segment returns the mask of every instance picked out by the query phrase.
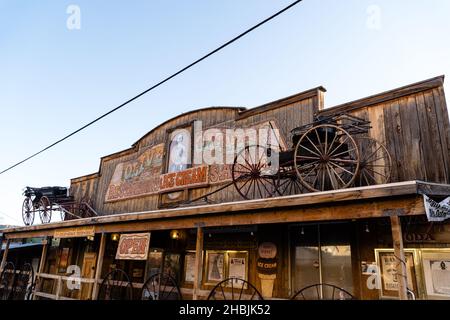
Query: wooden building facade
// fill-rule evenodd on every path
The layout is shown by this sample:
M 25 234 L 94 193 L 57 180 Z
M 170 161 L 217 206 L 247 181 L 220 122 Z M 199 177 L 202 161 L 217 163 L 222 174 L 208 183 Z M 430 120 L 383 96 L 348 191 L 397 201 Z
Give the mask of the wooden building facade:
M 134 143 L 132 148 L 101 158 L 99 172 L 71 180 L 70 194 L 94 208 L 98 216 L 27 227 L 4 230 L 5 241 L 33 237 L 45 238 L 35 297 L 54 299 L 97 299 L 102 281 L 111 270 L 120 269 L 125 271 L 133 284 L 133 297 L 141 297 L 142 285 L 151 274 L 160 272 L 170 274 L 179 285 L 184 299 L 205 299 L 218 282 L 231 277 L 241 278 L 249 282 L 266 298 L 288 299 L 303 288 L 316 284 L 331 284 L 343 289 L 357 299 L 405 299 L 411 296 L 422 299 L 450 299 L 450 292 L 445 285 L 435 287 L 437 279 L 450 279 L 450 224 L 445 222 L 433 223 L 427 220 L 424 198 L 429 197 L 438 202 L 450 197 L 450 126 L 442 76 L 331 108 L 324 108 L 325 88 L 319 87 L 251 109 L 231 107 L 212 107 L 186 113 L 165 122 Z M 229 130 L 266 128 L 282 151 L 293 148 L 292 130 L 323 118 L 344 113 L 368 121 L 371 127 L 365 136 L 378 140 L 386 147 L 392 160 L 389 182 L 380 184 L 372 183 L 368 186 L 352 185 L 345 189 L 316 192 L 286 190 L 283 194 L 266 198 L 251 195 L 251 199 L 244 199 L 233 184 L 232 165 L 193 161 L 199 120 L 203 129 L 223 133 Z M 122 238 L 150 238 L 143 258 L 131 258 L 120 254 Z M 172 144 L 176 139 L 191 162 L 182 165 L 171 160 Z M 71 265 L 78 266 L 82 281 L 81 288 L 69 289 Z M 205 150 L 218 141 L 200 136 L 200 149 Z M 223 147 L 223 156 L 237 151 Z M 2 266 L 7 260 L 7 254 L 3 254 Z

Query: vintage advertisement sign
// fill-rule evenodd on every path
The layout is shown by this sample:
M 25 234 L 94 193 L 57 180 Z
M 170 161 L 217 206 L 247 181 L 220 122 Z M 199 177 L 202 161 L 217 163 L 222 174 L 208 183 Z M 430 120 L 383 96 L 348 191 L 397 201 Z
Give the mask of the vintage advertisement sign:
M 63 229 L 55 230 L 54 233 L 53 237 L 57 239 L 66 238 L 84 237 L 93 236 L 95 235 L 95 227 L 93 226 L 86 226 L 84 227 L 65 228 Z
M 150 233 L 139 233 L 135 234 L 121 234 L 117 250 L 116 257 L 117 260 L 147 260 L 149 247 L 150 237 Z
M 182 171 L 165 174 L 160 177 L 160 192 L 166 192 L 173 191 L 208 185 L 208 166 L 199 166 Z
M 424 203 L 427 217 L 429 222 L 441 222 L 445 220 L 450 218 L 450 197 L 449 197 L 444 200 L 440 202 L 435 201 L 427 196 L 423 195 L 424 199 Z
M 157 194 L 159 190 L 159 177 L 162 172 L 162 167 L 164 148 L 164 144 L 160 144 L 146 150 L 136 159 L 118 164 L 116 167 L 106 194 L 106 198 L 105 201 L 108 202 L 127 199 L 139 196 Z

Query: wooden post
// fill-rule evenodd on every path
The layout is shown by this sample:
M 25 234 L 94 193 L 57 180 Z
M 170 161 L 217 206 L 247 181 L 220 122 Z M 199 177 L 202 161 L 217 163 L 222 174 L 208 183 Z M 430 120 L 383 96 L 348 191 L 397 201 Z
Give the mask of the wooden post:
M 103 263 L 104 254 L 105 250 L 106 242 L 107 235 L 104 233 L 102 233 L 101 238 L 98 256 L 97 260 L 97 264 L 95 274 L 95 280 L 93 289 L 92 294 L 92 300 L 96 300 L 97 299 L 99 283 L 98 283 L 100 279 Z
M 195 269 L 193 289 L 193 300 L 198 300 L 199 296 L 199 292 L 201 287 L 201 283 L 203 266 L 203 242 L 204 236 L 203 228 L 201 227 L 197 227 L 196 251 L 195 262 Z
M 395 256 L 398 261 L 397 269 L 397 273 L 399 288 L 399 296 L 400 300 L 408 300 L 407 291 L 407 274 L 406 263 L 403 245 L 403 241 L 401 224 L 400 217 L 396 215 L 390 217 L 391 223 L 392 234 L 394 251 Z
M 2 272 L 5 265 L 7 261 L 7 256 L 9 251 L 10 241 L 12 240 L 8 239 L 7 239 L 5 248 L 2 259 L 0 266 L 0 272 Z M 0 243 L 0 248 L 1 250 L 2 243 Z
M 62 278 L 60 275 L 57 280 L 57 284 L 55 300 L 60 300 L 61 291 L 62 285 Z
M 44 272 L 44 269 L 46 261 L 48 246 L 48 244 L 49 238 L 45 238 L 43 241 L 43 247 L 40 260 L 39 268 L 35 278 L 36 278 L 38 282 L 36 283 L 35 292 L 40 292 L 41 286 L 41 281 L 40 274 Z M 33 300 L 36 300 L 36 296 L 34 294 Z

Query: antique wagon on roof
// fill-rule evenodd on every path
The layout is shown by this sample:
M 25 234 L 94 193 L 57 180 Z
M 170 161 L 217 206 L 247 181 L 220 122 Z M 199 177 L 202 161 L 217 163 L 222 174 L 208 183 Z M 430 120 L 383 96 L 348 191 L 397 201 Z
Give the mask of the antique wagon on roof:
M 57 211 L 60 215 L 62 220 L 66 220 L 75 217 L 85 217 L 92 213 L 96 214 L 89 199 L 82 199 L 78 202 L 75 201 L 73 197 L 69 195 L 69 190 L 65 187 L 53 186 L 55 187 L 44 187 L 38 188 L 30 187 L 26 187 L 23 194 L 26 197 L 23 202 L 22 209 L 22 218 L 26 226 L 33 224 L 36 212 L 38 214 L 42 224 L 50 223 L 52 216 L 52 212 Z
M 240 195 L 245 199 L 258 199 L 270 197 L 297 194 L 307 191 L 316 192 L 341 189 L 353 186 L 364 186 L 389 183 L 391 174 L 392 160 L 387 148 L 380 142 L 368 136 L 370 128 L 370 122 L 344 113 L 326 117 L 316 117 L 314 122 L 292 130 L 292 149 L 283 151 L 280 146 L 262 146 L 258 145 L 248 146 L 236 156 L 232 169 L 233 184 Z

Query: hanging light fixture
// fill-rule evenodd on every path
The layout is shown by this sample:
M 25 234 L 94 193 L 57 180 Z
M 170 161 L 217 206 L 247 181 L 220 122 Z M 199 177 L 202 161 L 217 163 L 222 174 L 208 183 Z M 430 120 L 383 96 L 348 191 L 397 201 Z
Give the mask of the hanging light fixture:
M 301 230 L 301 235 L 304 235 L 305 234 L 304 229 L 304 227 L 302 227 Z
M 111 234 L 111 240 L 114 241 L 118 241 L 120 237 L 120 234 L 116 233 L 112 233 L 114 234 Z
M 170 235 L 171 239 L 176 240 L 178 240 L 180 237 L 180 232 L 177 230 L 172 230 L 170 233 Z
M 366 233 L 370 233 L 370 231 L 368 223 L 366 223 L 365 227 L 365 231 Z

